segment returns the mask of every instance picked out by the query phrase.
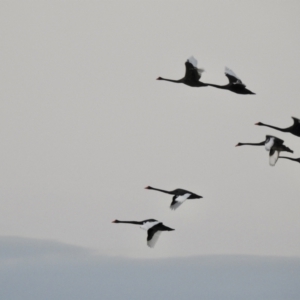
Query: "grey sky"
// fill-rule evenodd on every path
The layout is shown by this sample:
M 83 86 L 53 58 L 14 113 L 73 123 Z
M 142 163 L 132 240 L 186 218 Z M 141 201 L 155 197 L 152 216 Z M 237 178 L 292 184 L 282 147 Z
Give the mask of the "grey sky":
M 0 220 L 1 235 L 51 239 L 95 249 L 102 255 L 120 255 L 130 257 L 151 258 L 214 254 L 238 254 L 300 256 L 299 181 L 300 164 L 280 160 L 273 169 L 268 163 L 268 154 L 264 149 L 251 147 L 235 148 L 236 142 L 261 142 L 268 133 L 284 139 L 287 146 L 294 150 L 294 157 L 300 157 L 300 138 L 256 126 L 253 123 L 260 121 L 284 127 L 292 124 L 291 116 L 300 117 L 299 92 L 300 62 L 299 1 L 265 1 L 99 1 L 56 1 L 40 2 L 2 1 L 0 12 L 0 36 L 2 48 L 0 58 L 1 91 L 0 130 L 1 143 L 0 196 L 1 201 Z M 184 63 L 191 54 L 197 59 L 199 67 L 205 67 L 202 81 L 225 85 L 224 66 L 230 67 L 257 96 L 244 96 L 211 88 L 195 88 L 154 80 L 159 76 L 178 79 L 184 75 Z M 123 220 L 140 220 L 154 218 L 177 230 L 162 234 L 154 250 L 147 248 L 145 233 L 136 226 L 110 224 L 116 218 Z M 170 211 L 171 196 L 142 189 L 148 185 L 169 190 L 183 188 L 204 196 L 199 200 L 186 202 L 175 212 Z

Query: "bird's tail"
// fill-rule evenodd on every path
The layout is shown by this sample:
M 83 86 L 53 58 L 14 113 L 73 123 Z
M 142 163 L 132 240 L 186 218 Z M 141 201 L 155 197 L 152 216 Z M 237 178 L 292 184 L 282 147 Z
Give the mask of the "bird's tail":
M 285 145 L 281 145 L 283 146 L 283 150 L 281 151 L 285 151 L 288 152 L 293 153 L 293 150 L 292 150 L 286 146 Z
M 164 225 L 163 230 L 166 231 L 171 231 L 176 230 L 171 228 L 170 228 Z

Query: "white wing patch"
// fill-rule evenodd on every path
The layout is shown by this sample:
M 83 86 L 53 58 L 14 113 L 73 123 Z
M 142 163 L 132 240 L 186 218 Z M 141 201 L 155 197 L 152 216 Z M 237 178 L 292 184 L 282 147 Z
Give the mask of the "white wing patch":
M 159 223 L 161 223 L 157 221 L 153 221 L 151 222 L 146 222 L 142 225 L 140 227 L 141 229 L 148 230 Z
M 188 60 L 193 66 L 197 71 L 200 77 L 201 77 L 202 73 L 206 71 L 205 70 L 201 68 L 197 68 L 197 61 L 192 55 Z
M 275 150 L 274 154 L 271 156 L 269 156 L 269 163 L 271 166 L 275 166 L 276 163 L 278 159 L 279 155 L 279 151 Z
M 186 201 L 191 194 L 189 193 L 187 193 L 181 196 L 179 196 L 174 200 L 176 201 L 175 204 L 174 204 L 169 207 L 173 210 L 176 210 L 180 205 Z
M 155 245 L 162 231 L 157 231 L 153 236 L 151 240 L 147 241 L 147 245 L 151 248 L 153 248 Z
M 274 137 L 273 137 L 269 138 L 269 140 L 265 143 L 265 147 L 266 151 L 271 151 L 269 150 L 273 147 L 274 143 L 274 139 L 275 141 Z
M 197 68 L 197 60 L 192 56 L 187 60 L 196 68 Z
M 227 67 L 225 67 L 225 73 L 229 75 L 233 76 L 238 79 L 240 80 L 240 78 L 238 78 L 238 77 L 232 70 Z

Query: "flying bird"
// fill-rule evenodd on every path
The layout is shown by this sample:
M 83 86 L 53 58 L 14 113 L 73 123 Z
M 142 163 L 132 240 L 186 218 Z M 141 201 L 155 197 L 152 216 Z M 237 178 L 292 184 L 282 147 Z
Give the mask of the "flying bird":
M 300 158 L 294 158 L 282 156 L 279 156 L 279 158 L 287 159 L 290 160 L 295 161 L 299 163 L 300 163 Z
M 176 230 L 166 226 L 161 222 L 158 221 L 154 219 L 146 219 L 148 220 L 140 221 L 123 221 L 115 220 L 111 222 L 114 223 L 123 223 L 130 224 L 141 225 L 140 228 L 146 230 L 148 235 L 147 236 L 147 245 L 152 248 L 154 247 L 162 231 L 171 231 Z
M 242 82 L 240 78 L 238 78 L 236 74 L 230 69 L 226 67 L 225 68 L 225 74 L 229 81 L 230 82 L 226 85 L 222 85 L 210 84 L 206 84 L 208 85 L 216 88 L 228 90 L 235 93 L 240 94 L 256 94 L 250 91 L 251 90 L 246 89 L 246 85 Z
M 259 143 L 239 143 L 235 146 L 237 147 L 238 146 L 250 145 L 251 146 L 265 146 L 265 148 L 267 151 L 271 151 L 270 150 L 274 144 L 275 143 L 279 143 L 283 144 L 284 142 L 284 141 L 274 136 L 268 135 L 266 135 L 266 139 L 263 141 Z
M 185 75 L 182 79 L 176 80 L 168 79 L 160 77 L 157 78 L 157 80 L 163 80 L 172 82 L 177 83 L 182 83 L 192 87 L 200 87 L 207 86 L 207 84 L 200 81 L 201 76 L 204 71 L 204 69 L 198 68 L 197 65 L 197 61 L 192 55 L 185 63 L 186 70 Z
M 144 188 L 147 189 L 154 190 L 169 194 L 174 195 L 171 202 L 170 209 L 175 210 L 184 202 L 188 199 L 188 200 L 193 199 L 198 199 L 203 198 L 203 197 L 196 194 L 183 189 L 176 189 L 172 191 L 168 191 L 151 187 L 152 186 L 148 186 Z
M 280 128 L 270 125 L 262 123 L 261 122 L 255 123 L 255 125 L 262 126 L 264 126 L 272 128 L 276 130 L 278 130 L 284 132 L 288 132 L 296 136 L 300 137 L 300 119 L 298 119 L 294 117 L 292 117 L 294 124 L 292 126 L 285 128 Z
M 266 135 L 266 137 L 265 141 L 258 143 L 239 143 L 235 146 L 251 145 L 252 146 L 262 146 L 264 145 L 266 150 L 269 151 L 269 164 L 274 167 L 279 157 L 279 153 L 284 151 L 293 153 L 293 151 L 282 143 L 284 143 L 284 141 L 274 136 L 268 135 Z

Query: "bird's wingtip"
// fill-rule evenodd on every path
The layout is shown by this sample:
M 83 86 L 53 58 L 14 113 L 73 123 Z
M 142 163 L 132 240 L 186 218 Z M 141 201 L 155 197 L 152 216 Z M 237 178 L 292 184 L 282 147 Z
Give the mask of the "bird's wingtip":
M 196 59 L 192 56 L 189 58 L 188 57 L 188 62 L 189 62 L 195 67 L 197 67 L 197 63 L 198 63 Z

